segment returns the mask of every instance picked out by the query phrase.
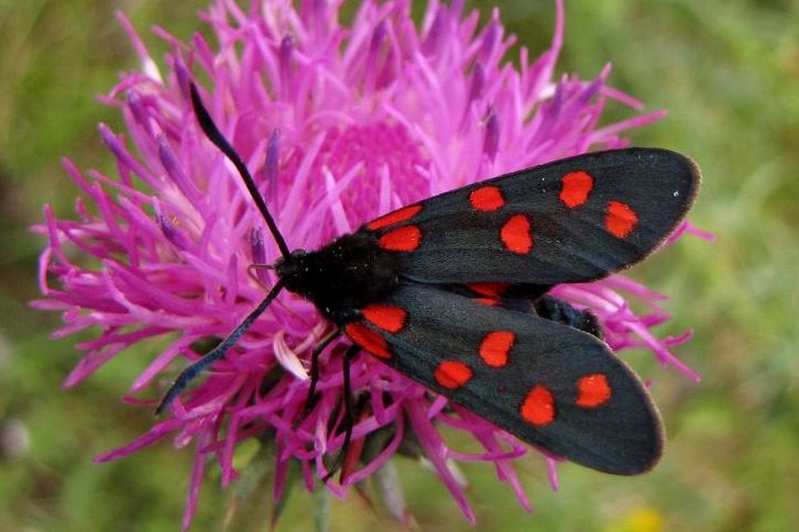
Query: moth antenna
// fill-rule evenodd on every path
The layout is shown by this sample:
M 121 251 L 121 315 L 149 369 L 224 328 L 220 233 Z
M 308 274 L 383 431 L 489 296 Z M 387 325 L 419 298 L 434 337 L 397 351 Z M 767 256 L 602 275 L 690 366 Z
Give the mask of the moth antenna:
M 283 287 L 282 281 L 278 280 L 274 287 L 255 309 L 250 312 L 246 317 L 218 346 L 182 371 L 165 395 L 156 409 L 156 415 L 160 415 L 200 372 L 210 365 L 224 356 L 238 341 L 277 296 Z
M 266 204 L 245 164 L 232 146 L 218 129 L 202 101 L 195 84 L 190 83 L 190 92 L 193 109 L 200 125 L 206 137 L 222 151 L 231 161 L 238 171 L 245 185 L 268 227 L 282 255 L 285 259 L 290 255 L 290 251 L 271 214 L 268 209 Z

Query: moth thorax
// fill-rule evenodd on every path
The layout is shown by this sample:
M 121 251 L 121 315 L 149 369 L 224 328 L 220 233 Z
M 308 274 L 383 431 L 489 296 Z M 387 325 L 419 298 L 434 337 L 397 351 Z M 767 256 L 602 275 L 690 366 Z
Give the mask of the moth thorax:
M 351 320 L 355 311 L 369 304 L 381 300 L 399 285 L 398 260 L 395 255 L 381 250 L 373 241 L 371 235 L 357 234 L 344 236 L 315 252 L 296 251 L 276 265 L 276 270 L 288 290 L 301 295 L 315 304 L 322 314 L 338 324 Z

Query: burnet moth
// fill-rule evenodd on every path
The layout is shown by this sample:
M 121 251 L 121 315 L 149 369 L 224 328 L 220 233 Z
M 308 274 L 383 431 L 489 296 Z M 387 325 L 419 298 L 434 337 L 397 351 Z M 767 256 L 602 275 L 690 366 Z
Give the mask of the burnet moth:
M 641 261 L 671 233 L 689 209 L 701 179 L 697 166 L 685 156 L 664 149 L 632 148 L 584 154 L 480 182 L 408 205 L 371 221 L 315 251 L 289 250 L 244 163 L 214 124 L 192 84 L 191 97 L 196 116 L 206 136 L 234 163 L 283 255 L 273 266 L 278 279 L 261 303 L 217 347 L 182 372 L 162 400 L 156 412 L 164 410 L 197 374 L 225 355 L 284 288 L 310 300 L 335 329 L 313 352 L 307 408 L 312 408 L 321 352 L 342 333 L 353 343 L 344 357 L 345 412 L 348 417 L 345 449 L 353 427 L 348 365 L 355 354 L 364 350 L 396 370 L 530 444 L 552 454 L 606 473 L 632 475 L 648 471 L 662 454 L 664 430 L 657 410 L 639 378 L 604 343 L 595 316 L 545 294 L 555 284 L 594 281 Z

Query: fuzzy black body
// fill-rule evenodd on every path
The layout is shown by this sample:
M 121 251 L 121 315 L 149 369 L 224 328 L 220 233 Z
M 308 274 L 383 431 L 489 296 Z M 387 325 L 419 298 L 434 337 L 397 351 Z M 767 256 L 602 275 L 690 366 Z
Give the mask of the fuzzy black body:
M 550 296 L 544 296 L 535 300 L 532 304 L 535 311 L 540 317 L 553 321 L 584 331 L 600 339 L 603 338 L 601 327 L 595 315 L 587 310 L 580 310 L 565 302 Z
M 358 309 L 384 299 L 400 285 L 399 257 L 395 254 L 384 251 L 377 244 L 377 239 L 368 232 L 361 231 L 353 234 L 344 235 L 317 251 L 296 250 L 276 265 L 276 272 L 284 282 L 287 289 L 310 300 L 327 319 L 340 326 L 359 318 Z

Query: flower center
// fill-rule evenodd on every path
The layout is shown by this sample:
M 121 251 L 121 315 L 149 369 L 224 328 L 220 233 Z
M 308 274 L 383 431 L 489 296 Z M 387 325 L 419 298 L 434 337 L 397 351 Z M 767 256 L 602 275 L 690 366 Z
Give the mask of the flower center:
M 385 122 L 354 125 L 341 129 L 334 127 L 328 130 L 319 152 L 313 161 L 308 187 L 308 198 L 314 203 L 324 199 L 328 191 L 325 175 L 327 170 L 336 182 L 346 178 L 355 167 L 362 165 L 359 171 L 339 197 L 345 214 L 353 230 L 380 214 L 381 196 L 387 193 L 389 198 L 397 197 L 400 204 L 391 203 L 388 210 L 407 204 L 429 195 L 427 179 L 416 169 L 428 167 L 429 162 L 422 149 L 402 126 Z M 281 178 L 288 183 L 293 180 L 306 155 L 306 150 L 298 146 L 281 171 Z M 321 224 L 324 240 L 334 237 L 337 232 L 330 224 Z M 384 175 L 388 176 L 387 183 L 383 185 Z M 380 190 L 385 186 L 387 190 Z

